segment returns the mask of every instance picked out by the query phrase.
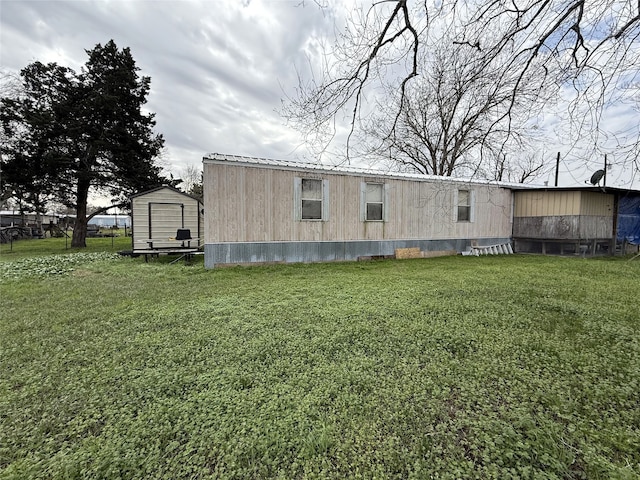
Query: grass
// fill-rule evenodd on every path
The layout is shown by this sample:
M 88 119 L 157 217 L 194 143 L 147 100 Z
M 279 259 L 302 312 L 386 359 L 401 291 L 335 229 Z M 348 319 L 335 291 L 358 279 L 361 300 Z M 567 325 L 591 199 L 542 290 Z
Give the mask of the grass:
M 640 279 L 640 261 L 516 256 L 277 266 L 204 270 L 200 262 L 192 265 L 90 256 L 63 273 L 48 273 L 0 280 L 0 439 L 0 478 L 628 478 L 640 477 L 640 312 L 637 289 Z
M 86 239 L 87 247 L 82 249 L 71 248 L 71 238 L 48 238 L 37 240 L 22 240 L 0 245 L 0 262 L 5 261 L 11 261 L 24 258 L 53 254 L 65 254 L 82 252 L 86 253 L 99 252 L 116 252 L 122 250 L 131 250 L 131 237 L 127 237 L 121 234 L 125 231 L 121 230 L 118 237 L 98 237 Z

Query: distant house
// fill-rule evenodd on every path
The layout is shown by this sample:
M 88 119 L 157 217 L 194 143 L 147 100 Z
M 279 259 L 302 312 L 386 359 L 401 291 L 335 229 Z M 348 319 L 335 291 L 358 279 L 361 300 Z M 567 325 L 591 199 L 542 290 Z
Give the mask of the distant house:
M 514 191 L 513 239 L 516 251 L 539 253 L 595 253 L 599 251 L 607 251 L 612 252 L 617 242 L 640 243 L 640 192 L 620 188 L 586 187 L 550 187 L 519 190 Z
M 131 225 L 131 220 L 129 216 L 124 214 L 104 214 L 102 215 L 96 215 L 91 218 L 88 223 L 103 228 L 112 228 L 116 227 L 121 228 L 129 228 Z
M 39 214 L 34 212 L 21 212 L 18 210 L 0 210 L 0 226 L 10 226 L 14 225 L 19 226 L 25 225 L 35 226 L 38 224 L 48 224 L 49 222 L 58 223 L 60 215 L 52 212 L 42 213 Z
M 399 173 L 384 173 L 374 170 L 349 167 L 333 167 L 304 163 L 215 154 L 203 158 L 205 221 L 204 240 L 205 266 L 212 269 L 215 265 L 272 262 L 301 262 L 355 260 L 359 258 L 393 255 L 397 248 L 418 248 L 422 251 L 463 251 L 473 244 L 488 245 L 510 242 L 512 232 L 512 190 L 509 184 Z
M 132 251 L 140 250 L 170 248 L 185 246 L 200 248 L 203 238 L 203 205 L 198 199 L 169 186 L 163 186 L 131 196 Z M 179 231 L 189 230 L 191 240 L 185 241 L 180 239 Z

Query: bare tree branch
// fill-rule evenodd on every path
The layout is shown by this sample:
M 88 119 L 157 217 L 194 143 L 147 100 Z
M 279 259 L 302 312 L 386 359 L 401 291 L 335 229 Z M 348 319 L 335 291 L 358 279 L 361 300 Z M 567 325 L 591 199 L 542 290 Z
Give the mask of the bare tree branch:
M 481 118 L 485 134 L 472 143 L 479 151 L 495 150 L 493 135 L 499 132 L 507 137 L 520 134 L 514 130 L 522 127 L 522 104 L 527 104 L 534 115 L 533 100 L 540 109 L 552 98 L 551 91 L 565 95 L 570 86 L 574 90 L 569 119 L 588 131 L 600 131 L 602 115 L 628 74 L 637 74 L 640 48 L 640 4 L 610 0 L 490 0 L 486 3 L 467 0 L 435 1 L 425 0 L 410 7 L 406 0 L 390 0 L 374 3 L 360 18 L 354 17 L 348 31 L 336 46 L 337 57 L 326 56 L 322 78 L 316 83 L 300 84 L 298 97 L 289 102 L 284 116 L 303 131 L 332 132 L 324 139 L 335 140 L 339 111 L 349 111 L 345 150 L 348 158 L 355 138 L 370 144 L 361 151 L 371 152 L 374 147 L 389 156 L 389 145 L 396 143 L 399 164 L 407 166 L 419 158 L 421 167 L 435 174 L 451 174 L 455 167 L 446 167 L 452 154 L 458 165 L 463 165 L 471 132 L 478 127 L 479 120 L 468 114 L 466 128 L 450 131 L 453 119 L 439 113 L 440 132 L 430 130 L 418 122 L 426 116 L 415 109 L 419 88 L 410 88 L 430 67 L 427 59 L 437 44 L 433 39 L 446 38 L 457 50 L 451 50 L 451 55 L 462 55 L 465 48 L 470 52 L 478 68 L 471 73 L 476 79 L 490 78 L 498 85 L 511 85 L 507 96 L 500 90 L 500 109 L 488 103 L 483 110 L 478 104 L 475 111 Z M 430 99 L 443 112 L 450 109 L 462 116 L 462 109 L 453 101 L 435 96 Z M 384 111 L 390 121 L 371 120 L 372 114 L 380 110 L 380 96 L 386 101 L 393 96 L 393 109 L 386 105 Z M 401 144 L 402 136 L 410 133 L 417 138 L 430 138 L 415 145 Z M 372 145 L 373 139 L 364 140 L 374 125 L 385 130 L 376 133 L 377 145 Z M 447 33 L 453 31 L 458 35 L 451 39 Z M 592 110 L 586 119 L 584 110 Z M 441 155 L 434 164 L 433 155 Z

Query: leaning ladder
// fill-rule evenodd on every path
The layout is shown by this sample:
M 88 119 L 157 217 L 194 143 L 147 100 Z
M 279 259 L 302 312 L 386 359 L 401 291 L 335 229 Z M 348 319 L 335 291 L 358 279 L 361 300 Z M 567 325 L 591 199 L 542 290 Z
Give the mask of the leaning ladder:
M 468 251 L 463 253 L 463 254 L 476 256 L 485 255 L 513 254 L 514 252 L 510 242 L 505 243 L 485 246 L 472 245 Z

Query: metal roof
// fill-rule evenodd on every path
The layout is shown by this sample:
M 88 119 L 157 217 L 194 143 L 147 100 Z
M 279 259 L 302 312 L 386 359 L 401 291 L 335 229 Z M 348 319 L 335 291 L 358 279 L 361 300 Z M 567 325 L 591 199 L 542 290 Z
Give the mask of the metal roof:
M 281 160 L 216 153 L 211 153 L 203 157 L 203 163 L 232 163 L 246 166 L 276 168 L 290 170 L 317 171 L 329 173 L 365 176 L 380 176 L 388 178 L 417 180 L 422 181 L 444 181 L 452 183 L 488 185 L 512 189 L 516 187 L 522 189 L 542 187 L 515 183 L 479 179 L 438 176 L 415 173 L 407 173 L 348 165 L 331 165 L 299 161 Z
M 164 189 L 168 189 L 174 192 L 202 203 L 202 201 L 197 197 L 182 191 L 177 188 L 167 185 L 163 185 L 151 189 L 146 191 L 140 192 L 129 196 L 129 200 L 132 200 L 134 198 L 156 192 Z
M 620 187 L 598 186 L 587 185 L 583 186 L 533 186 L 519 185 L 513 188 L 514 190 L 553 191 L 581 191 L 603 193 L 633 194 L 640 194 L 640 190 L 629 189 Z

